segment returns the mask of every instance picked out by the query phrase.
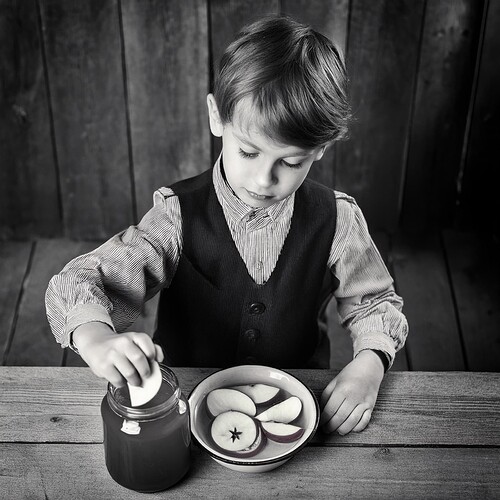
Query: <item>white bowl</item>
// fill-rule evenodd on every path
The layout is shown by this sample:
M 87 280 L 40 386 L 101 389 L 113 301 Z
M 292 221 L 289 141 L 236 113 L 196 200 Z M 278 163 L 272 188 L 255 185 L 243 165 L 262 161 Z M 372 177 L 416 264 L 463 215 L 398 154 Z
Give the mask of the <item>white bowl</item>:
M 275 468 L 286 462 L 304 447 L 312 437 L 317 429 L 320 415 L 318 402 L 310 389 L 294 376 L 284 371 L 270 367 L 257 365 L 241 365 L 217 371 L 200 382 L 192 391 L 189 397 L 191 428 L 192 433 L 197 442 L 203 447 L 216 462 L 230 469 L 242 472 L 264 472 Z M 297 396 L 302 402 L 302 410 L 297 420 L 292 423 L 302 427 L 306 430 L 299 440 L 292 443 L 275 443 L 269 439 L 263 450 L 251 458 L 236 458 L 225 454 L 215 447 L 210 434 L 211 420 L 206 409 L 206 397 L 213 389 L 256 383 L 272 385 L 286 391 L 291 396 Z

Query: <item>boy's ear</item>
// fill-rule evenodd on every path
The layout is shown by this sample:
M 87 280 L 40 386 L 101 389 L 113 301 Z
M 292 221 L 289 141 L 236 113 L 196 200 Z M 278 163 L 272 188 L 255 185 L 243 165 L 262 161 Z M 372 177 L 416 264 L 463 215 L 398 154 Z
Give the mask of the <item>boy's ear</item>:
M 223 127 L 222 122 L 220 118 L 219 112 L 213 94 L 207 94 L 207 103 L 209 119 L 210 128 L 213 135 L 217 137 L 222 137 L 223 133 Z
M 329 145 L 325 145 L 321 147 L 316 154 L 316 155 L 313 161 L 317 161 L 321 159 L 323 156 L 328 146 Z

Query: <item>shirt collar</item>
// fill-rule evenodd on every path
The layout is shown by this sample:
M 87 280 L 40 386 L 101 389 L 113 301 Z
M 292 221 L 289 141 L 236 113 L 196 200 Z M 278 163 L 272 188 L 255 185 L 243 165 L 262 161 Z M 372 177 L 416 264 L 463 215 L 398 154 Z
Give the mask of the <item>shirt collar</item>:
M 284 199 L 266 208 L 257 208 L 249 206 L 237 197 L 225 179 L 223 173 L 222 155 L 220 155 L 213 169 L 213 181 L 216 194 L 219 201 L 227 215 L 237 222 L 242 222 L 246 223 L 250 220 L 269 216 L 270 220 L 274 222 L 285 212 L 293 210 L 294 197 L 295 193 L 293 193 Z

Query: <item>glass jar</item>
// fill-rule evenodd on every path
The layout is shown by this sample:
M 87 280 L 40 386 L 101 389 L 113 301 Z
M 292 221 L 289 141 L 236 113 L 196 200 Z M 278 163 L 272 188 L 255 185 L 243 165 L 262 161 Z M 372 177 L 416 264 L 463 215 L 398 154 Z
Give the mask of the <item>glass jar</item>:
M 167 489 L 179 481 L 188 471 L 190 464 L 190 430 L 188 402 L 181 392 L 175 374 L 168 368 L 160 364 L 163 382 L 158 393 L 151 401 L 140 407 L 131 407 L 128 386 L 117 388 L 110 383 L 101 405 L 101 413 L 103 421 L 105 459 L 107 468 L 112 478 L 124 487 L 141 492 L 155 492 Z

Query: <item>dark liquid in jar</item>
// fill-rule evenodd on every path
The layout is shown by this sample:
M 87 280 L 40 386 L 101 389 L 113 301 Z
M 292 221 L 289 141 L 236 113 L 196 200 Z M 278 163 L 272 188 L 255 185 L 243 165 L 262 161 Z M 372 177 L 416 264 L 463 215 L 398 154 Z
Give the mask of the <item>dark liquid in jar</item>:
M 136 491 L 147 492 L 161 491 L 168 488 L 180 480 L 188 471 L 190 464 L 190 455 L 189 448 L 190 442 L 189 413 L 187 409 L 187 402 L 183 399 L 181 404 L 186 403 L 186 411 L 180 415 L 177 406 L 168 413 L 154 420 L 138 422 L 140 426 L 140 433 L 136 435 L 124 433 L 121 429 L 125 418 L 118 415 L 111 409 L 105 395 L 101 405 L 101 411 L 103 419 L 105 455 L 107 468 L 112 478 L 121 485 Z M 166 400 L 174 393 L 173 388 L 164 381 L 158 394 L 149 403 L 139 408 L 147 408 Z M 120 402 L 126 406 L 130 406 L 127 388 L 119 389 Z

